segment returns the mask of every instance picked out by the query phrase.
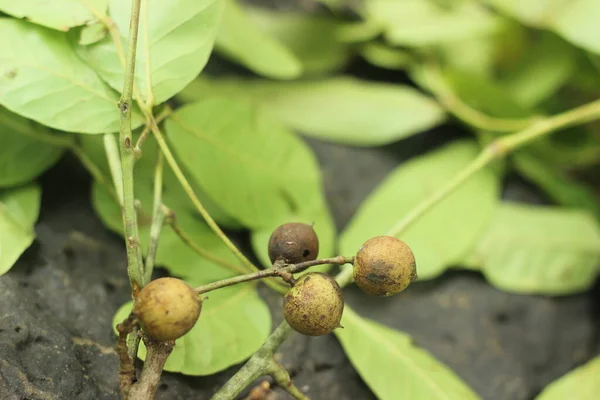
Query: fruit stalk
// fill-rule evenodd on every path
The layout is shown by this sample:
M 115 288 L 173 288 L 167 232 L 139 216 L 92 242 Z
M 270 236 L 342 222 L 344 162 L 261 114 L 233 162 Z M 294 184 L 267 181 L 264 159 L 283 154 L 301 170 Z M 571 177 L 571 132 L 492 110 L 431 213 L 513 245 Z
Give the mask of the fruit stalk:
M 281 266 L 276 266 L 263 270 L 243 275 L 241 275 L 204 285 L 195 288 L 196 293 L 201 294 L 225 287 L 230 286 L 249 281 L 270 277 L 274 277 L 278 276 L 286 279 L 289 274 L 301 272 L 313 266 L 325 264 L 334 264 L 341 265 L 354 262 L 354 257 L 337 256 L 337 257 L 328 258 L 308 261 L 296 264 L 292 264 Z

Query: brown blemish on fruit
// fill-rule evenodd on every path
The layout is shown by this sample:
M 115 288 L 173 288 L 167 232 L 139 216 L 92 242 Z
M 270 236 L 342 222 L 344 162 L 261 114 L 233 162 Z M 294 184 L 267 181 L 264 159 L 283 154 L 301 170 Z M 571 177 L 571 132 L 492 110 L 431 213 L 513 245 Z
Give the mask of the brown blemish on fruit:
M 362 245 L 355 258 L 354 267 L 354 280 L 361 289 L 368 294 L 379 296 L 388 296 L 396 294 L 402 291 L 413 281 L 417 278 L 416 263 L 411 249 L 403 242 L 396 238 L 388 236 L 378 236 L 369 240 Z

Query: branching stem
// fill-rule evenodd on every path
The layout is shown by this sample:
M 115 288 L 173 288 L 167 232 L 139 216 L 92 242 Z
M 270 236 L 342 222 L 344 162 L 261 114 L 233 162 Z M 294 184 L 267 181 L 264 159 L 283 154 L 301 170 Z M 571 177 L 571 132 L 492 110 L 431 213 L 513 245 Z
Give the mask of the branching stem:
M 335 264 L 342 265 L 348 263 L 353 263 L 354 257 L 337 256 L 330 258 L 320 259 L 282 266 L 276 266 L 263 270 L 243 275 L 241 275 L 204 285 L 194 289 L 198 294 L 202 294 L 221 288 L 259 279 L 278 276 L 286 280 L 292 275 L 290 274 L 301 272 L 313 266 L 327 264 Z

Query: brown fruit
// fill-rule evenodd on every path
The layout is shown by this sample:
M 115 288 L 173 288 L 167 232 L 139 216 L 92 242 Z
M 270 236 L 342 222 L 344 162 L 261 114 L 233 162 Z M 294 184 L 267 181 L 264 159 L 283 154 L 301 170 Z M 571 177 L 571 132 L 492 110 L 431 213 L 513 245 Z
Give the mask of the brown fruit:
M 370 239 L 362 245 L 355 257 L 353 274 L 355 282 L 360 289 L 368 294 L 378 296 L 390 296 L 401 292 L 413 281 L 417 279 L 416 264 L 413 252 L 407 244 L 397 238 L 389 236 L 379 236 Z
M 268 248 L 269 257 L 272 263 L 278 260 L 282 260 L 287 263 L 291 264 L 295 264 L 306 261 L 314 260 L 318 257 L 319 245 L 318 237 L 311 225 L 300 223 L 287 223 L 276 228 L 269 239 Z
M 184 335 L 193 328 L 200 315 L 202 304 L 198 294 L 186 283 L 179 279 L 167 277 L 153 280 L 141 290 L 136 300 L 133 313 L 138 318 L 145 333 L 154 340 L 163 341 L 174 340 Z
M 284 298 L 284 317 L 291 327 L 302 334 L 312 336 L 319 336 L 327 334 L 339 327 L 344 307 L 343 295 L 340 287 L 332 277 L 322 273 L 314 272 L 303 275 L 287 293 Z

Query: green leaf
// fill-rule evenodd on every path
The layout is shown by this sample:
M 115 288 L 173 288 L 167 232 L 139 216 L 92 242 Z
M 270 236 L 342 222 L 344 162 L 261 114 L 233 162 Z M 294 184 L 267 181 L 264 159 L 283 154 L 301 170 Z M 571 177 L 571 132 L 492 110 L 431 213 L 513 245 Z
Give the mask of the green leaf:
M 600 392 L 600 379 L 597 378 L 600 376 L 600 355 L 585 364 L 573 370 L 549 385 L 534 399 L 537 400 L 562 400 L 570 398 L 580 400 L 595 400 Z
M 10 189 L 0 190 L 0 275 L 5 274 L 14 264 L 20 256 L 31 244 L 36 236 L 33 227 L 38 218 L 41 198 L 41 190 L 36 184 L 31 184 L 26 186 Z
M 339 77 L 330 79 L 302 82 L 280 83 L 256 80 L 215 80 L 191 87 L 182 93 L 182 98 L 186 99 L 202 97 L 206 91 L 236 97 L 245 97 L 290 127 L 312 137 L 351 145 L 372 146 L 384 145 L 407 137 L 435 126 L 442 122 L 445 116 L 443 109 L 433 100 L 419 92 L 407 86 L 379 84 L 348 77 Z
M 412 57 L 408 52 L 394 48 L 378 42 L 370 42 L 361 46 L 359 51 L 361 56 L 366 59 L 370 63 L 381 68 L 392 69 L 402 69 L 408 66 L 412 62 Z
M 247 7 L 249 15 L 259 28 L 285 45 L 296 57 L 301 62 L 302 72 L 306 75 L 324 74 L 338 70 L 346 64 L 350 56 L 350 49 L 348 44 L 339 39 L 340 31 L 342 24 L 336 19 L 321 15 L 291 12 L 272 11 L 264 8 L 252 7 Z
M 36 24 L 63 31 L 69 30 L 69 28 L 86 24 L 90 24 L 97 20 L 96 13 L 101 16 L 105 16 L 108 3 L 108 0 L 53 0 L 49 1 L 29 0 L 0 0 L 0 11 L 17 18 L 24 18 Z
M 435 45 L 463 39 L 477 37 L 491 33 L 498 27 L 498 18 L 476 2 L 468 1 L 455 1 L 447 7 L 442 7 L 438 2 L 430 0 L 371 0 L 365 3 L 364 17 L 368 20 L 372 20 L 380 24 L 385 29 L 385 36 L 388 41 L 395 45 L 411 46 L 415 47 Z
M 561 39 L 551 34 L 545 34 L 540 38 L 538 43 L 532 44 L 530 50 L 516 66 L 513 70 L 508 72 L 503 80 L 502 84 L 520 104 L 527 106 L 534 106 L 553 95 L 571 77 L 575 64 L 575 55 L 572 47 Z
M 600 53 L 600 42 L 598 38 L 600 34 L 600 24 L 597 23 L 600 18 L 600 2 L 595 0 L 485 0 L 502 12 L 507 14 L 530 26 L 552 30 L 574 44 L 592 52 Z
M 136 62 L 136 77 L 135 84 L 145 102 L 151 97 L 153 104 L 159 104 L 170 98 L 182 89 L 202 71 L 212 50 L 220 19 L 223 4 L 223 0 L 176 0 L 166 1 L 150 0 L 142 2 Z M 109 37 L 97 43 L 85 47 L 76 45 L 78 37 L 72 37 L 72 43 L 81 58 L 97 72 L 109 85 L 117 90 L 122 90 L 124 79 L 124 70 L 120 62 L 114 45 Z M 109 15 L 118 27 L 123 43 L 123 48 L 127 49 L 127 39 L 131 9 L 131 2 L 119 0 L 109 0 Z
M 600 272 L 600 229 L 592 216 L 588 212 L 566 210 L 558 207 L 547 207 L 504 203 L 496 210 L 491 224 L 483 234 L 475 247 L 473 255 L 487 279 L 495 286 L 506 291 L 550 295 L 564 295 L 584 291 L 590 287 Z
M 257 73 L 275 79 L 290 79 L 298 77 L 302 72 L 302 65 L 293 53 L 275 37 L 261 30 L 240 6 L 234 0 L 227 0 L 223 17 L 216 40 L 216 50 L 231 59 L 238 62 Z
M 463 381 L 446 366 L 438 361 L 427 352 L 415 346 L 408 335 L 371 320 L 363 318 L 346 305 L 341 323 L 345 327 L 334 331 L 350 360 L 361 376 L 380 400 L 396 400 L 402 398 L 418 399 L 463 400 L 479 399 L 478 395 L 471 390 Z
M 181 338 L 176 340 L 176 344 L 164 367 L 165 371 L 182 373 L 186 375 L 202 376 L 211 375 L 243 361 L 257 351 L 268 336 L 271 328 L 271 318 L 267 304 L 260 298 L 252 284 L 245 284 L 225 288 L 210 293 L 209 299 L 204 300 L 200 317 L 193 329 Z M 117 312 L 113 321 L 113 326 L 123 321 L 129 314 L 133 304 L 129 302 L 122 306 Z M 146 350 L 142 342 L 138 355 L 143 360 L 146 354 Z M 187 281 L 192 285 L 198 285 L 193 281 Z
M 303 215 L 284 216 L 277 222 L 266 228 L 253 231 L 251 235 L 251 241 L 252 247 L 257 257 L 264 267 L 272 267 L 268 254 L 268 241 L 275 228 L 282 224 L 292 222 L 300 222 L 312 225 L 319 239 L 319 251 L 318 258 L 334 257 L 336 248 L 336 231 L 333 219 L 325 202 L 314 210 L 309 210 L 303 211 Z M 309 271 L 315 271 L 324 272 L 329 269 L 328 265 L 311 267 Z
M 321 201 L 321 178 L 316 160 L 306 145 L 278 122 L 244 101 L 221 97 L 212 97 L 200 102 L 191 104 L 177 110 L 165 123 L 173 149 L 192 176 L 225 212 L 253 230 L 270 226 L 284 216 L 293 214 L 296 210 L 312 208 Z
M 46 131 L 45 127 L 41 126 L 8 111 L 2 107 L 0 107 L 0 158 L 0 187 L 13 186 L 29 182 L 56 163 L 63 153 L 63 147 L 43 142 L 37 139 L 35 131 Z
M 117 131 L 119 127 L 120 115 L 116 106 L 119 96 L 102 82 L 93 71 L 80 60 L 69 45 L 66 34 L 19 20 L 0 18 L 0 104 L 16 113 L 51 127 L 65 131 L 85 133 L 100 133 Z M 135 110 L 133 116 L 133 126 L 139 126 L 143 120 Z
M 478 172 L 430 210 L 403 233 L 399 237 L 411 247 L 415 255 L 419 279 L 430 279 L 438 276 L 448 267 L 461 260 L 463 255 L 473 244 L 488 224 L 499 197 L 499 179 L 490 167 Z M 471 163 L 477 155 L 480 148 L 472 141 L 459 141 L 401 165 L 389 174 L 376 190 L 365 200 L 341 236 L 340 245 L 342 254 L 354 254 L 365 241 L 374 236 L 386 235 L 396 223 Z
M 570 179 L 565 173 L 558 169 L 551 163 L 537 158 L 526 152 L 521 151 L 514 154 L 512 158 L 516 168 L 523 176 L 537 185 L 546 192 L 548 196 L 559 204 L 572 208 L 583 209 L 588 211 L 594 215 L 600 220 L 600 199 L 596 196 L 591 188 L 582 183 Z
M 105 26 L 101 23 L 94 23 L 94 24 L 83 27 L 79 33 L 79 37 L 78 44 L 84 46 L 92 44 L 100 41 L 105 38 L 108 32 Z

